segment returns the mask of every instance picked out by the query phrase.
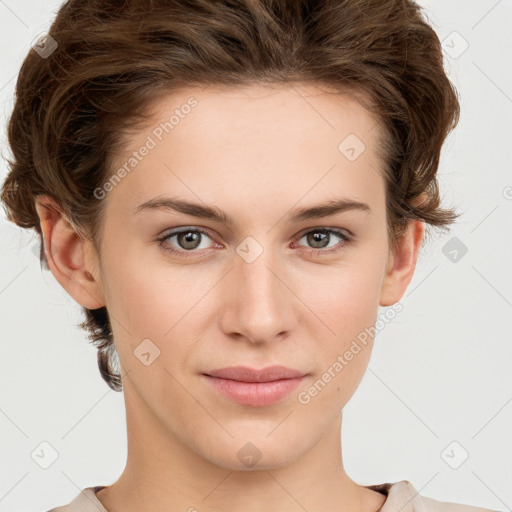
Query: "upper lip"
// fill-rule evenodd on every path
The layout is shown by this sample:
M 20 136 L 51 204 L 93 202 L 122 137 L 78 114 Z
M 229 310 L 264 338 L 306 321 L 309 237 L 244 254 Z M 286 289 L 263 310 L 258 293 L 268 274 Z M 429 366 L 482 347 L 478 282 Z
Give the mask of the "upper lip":
M 245 382 L 269 382 L 284 379 L 296 378 L 305 376 L 307 373 L 297 370 L 278 365 L 274 365 L 259 369 L 255 369 L 244 366 L 233 366 L 211 371 L 204 374 L 215 377 Z

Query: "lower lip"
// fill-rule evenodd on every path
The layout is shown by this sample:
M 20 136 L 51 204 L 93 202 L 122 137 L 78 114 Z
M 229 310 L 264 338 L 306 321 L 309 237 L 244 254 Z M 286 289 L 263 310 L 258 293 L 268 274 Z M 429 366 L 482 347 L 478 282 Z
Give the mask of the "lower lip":
M 263 382 L 259 383 L 253 382 L 244 382 L 202 375 L 207 381 L 212 386 L 223 395 L 240 404 L 254 406 L 266 406 L 274 403 L 289 395 L 303 381 L 306 376 L 297 378 L 285 379 L 268 382 Z

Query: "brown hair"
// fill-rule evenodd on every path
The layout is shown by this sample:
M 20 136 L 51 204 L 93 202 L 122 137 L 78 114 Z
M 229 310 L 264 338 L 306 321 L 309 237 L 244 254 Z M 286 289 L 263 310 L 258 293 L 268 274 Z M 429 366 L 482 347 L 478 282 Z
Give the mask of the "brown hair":
M 55 200 L 73 223 L 93 242 L 98 252 L 102 202 L 93 192 L 106 181 L 112 156 L 119 149 L 128 124 L 133 128 L 148 115 L 144 110 L 157 96 L 188 86 L 216 85 L 239 86 L 261 83 L 288 83 L 299 81 L 328 86 L 342 94 L 356 95 L 384 126 L 382 140 L 389 240 L 394 247 L 409 219 L 419 219 L 443 230 L 459 216 L 453 209 L 441 209 L 436 177 L 442 144 L 459 120 L 457 92 L 444 72 L 441 44 L 436 34 L 424 18 L 421 7 L 411 0 L 160 0 L 69 0 L 62 5 L 48 33 L 58 45 L 50 55 L 42 56 L 31 48 L 22 65 L 16 85 L 16 100 L 8 126 L 8 138 L 13 156 L 1 196 L 9 219 L 24 228 L 35 228 L 41 238 L 40 263 L 48 268 L 34 199 L 44 193 Z M 123 389 L 120 374 L 114 369 L 117 359 L 108 312 L 103 307 L 92 310 L 83 308 L 86 319 L 80 326 L 89 332 L 89 338 L 98 349 L 98 362 L 101 376 L 114 391 Z M 425 198 L 414 207 L 418 198 Z

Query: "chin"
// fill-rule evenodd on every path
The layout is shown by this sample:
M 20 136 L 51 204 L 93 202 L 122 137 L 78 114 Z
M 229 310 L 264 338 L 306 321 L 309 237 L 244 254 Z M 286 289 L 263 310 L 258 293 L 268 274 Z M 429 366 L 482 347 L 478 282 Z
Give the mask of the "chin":
M 257 436 L 251 437 L 245 432 L 244 437 L 231 439 L 227 443 L 223 443 L 216 441 L 212 441 L 211 446 L 215 446 L 215 449 L 199 450 L 199 453 L 213 464 L 234 471 L 259 471 L 276 469 L 287 466 L 302 456 L 302 450 L 297 450 L 297 445 L 304 447 L 304 443 L 291 442 L 288 444 L 283 444 L 281 440 L 277 439 L 265 438 L 268 432 L 261 438 Z

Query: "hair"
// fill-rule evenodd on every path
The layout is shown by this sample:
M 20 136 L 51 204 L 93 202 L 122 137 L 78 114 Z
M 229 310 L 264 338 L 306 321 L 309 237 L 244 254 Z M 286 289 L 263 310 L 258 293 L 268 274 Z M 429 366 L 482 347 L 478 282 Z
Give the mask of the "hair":
M 8 140 L 13 157 L 0 195 L 9 220 L 24 228 L 35 228 L 41 241 L 40 262 L 48 270 L 39 218 L 35 208 L 35 198 L 43 193 L 54 199 L 76 228 L 89 238 L 99 253 L 103 202 L 93 192 L 105 182 L 111 170 L 112 158 L 122 146 L 123 135 L 147 118 L 147 107 L 159 96 L 187 87 L 215 85 L 233 87 L 257 84 L 286 84 L 305 81 L 358 99 L 376 118 L 382 127 L 383 173 L 386 185 L 386 209 L 388 237 L 394 248 L 410 219 L 416 219 L 444 230 L 460 216 L 452 209 L 442 209 L 436 176 L 443 142 L 459 120 L 458 93 L 444 72 L 441 43 L 420 7 L 412 0 L 110 0 L 69 0 L 60 7 L 48 33 L 57 43 L 57 49 L 43 57 L 32 48 L 22 64 L 16 84 L 14 106 L 8 125 Z M 84 309 L 85 321 L 80 324 L 98 350 L 98 365 L 102 377 L 113 391 L 123 390 L 107 307 Z

